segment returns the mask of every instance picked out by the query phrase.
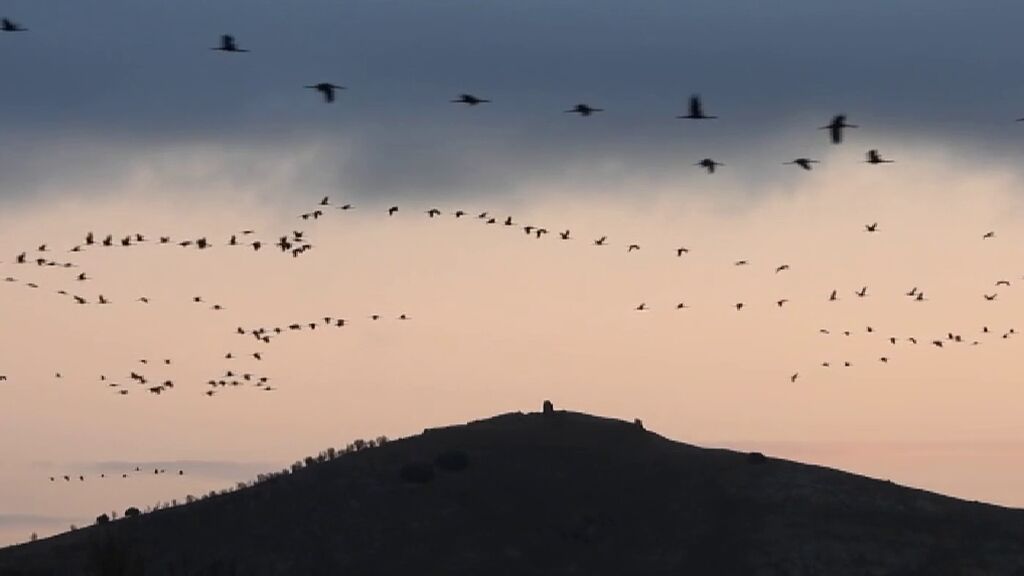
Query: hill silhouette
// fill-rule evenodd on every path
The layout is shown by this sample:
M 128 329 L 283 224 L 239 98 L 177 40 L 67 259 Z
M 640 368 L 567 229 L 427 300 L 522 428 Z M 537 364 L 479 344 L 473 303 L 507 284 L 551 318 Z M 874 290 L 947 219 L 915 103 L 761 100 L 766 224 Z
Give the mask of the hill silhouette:
M 421 435 L 345 455 L 245 489 L 0 550 L 0 575 L 377 575 L 672 574 L 681 575 L 928 575 L 1024 575 L 1024 511 L 968 502 L 834 470 L 726 450 L 705 449 L 671 441 L 631 423 L 570 412 L 556 411 L 530 414 L 511 413 L 459 426 L 427 430 Z

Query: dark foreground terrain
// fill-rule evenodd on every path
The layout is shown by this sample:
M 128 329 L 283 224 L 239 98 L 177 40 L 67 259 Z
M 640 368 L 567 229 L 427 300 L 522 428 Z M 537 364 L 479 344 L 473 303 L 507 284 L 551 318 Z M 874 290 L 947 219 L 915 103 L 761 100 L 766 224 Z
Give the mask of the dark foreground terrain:
M 1024 511 L 961 501 L 837 471 L 730 451 L 702 449 L 668 440 L 630 423 L 567 412 L 546 414 L 509 414 L 456 427 L 428 430 L 422 435 L 350 454 L 236 492 L 23 545 L 0 550 L 0 575 L 551 575 L 561 574 L 600 575 L 920 575 L 1024 576 Z

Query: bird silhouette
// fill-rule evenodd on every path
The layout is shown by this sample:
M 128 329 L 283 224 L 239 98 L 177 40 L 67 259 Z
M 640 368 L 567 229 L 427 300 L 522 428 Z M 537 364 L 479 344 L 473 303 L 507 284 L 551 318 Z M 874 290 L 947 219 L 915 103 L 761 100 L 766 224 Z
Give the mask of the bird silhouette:
M 335 93 L 339 90 L 345 90 L 346 87 L 327 82 L 321 82 L 313 85 L 306 85 L 305 88 L 309 89 L 313 89 L 319 92 L 322 96 L 325 103 L 333 103 L 335 100 Z
M 877 149 L 871 149 L 866 153 L 867 159 L 864 161 L 867 163 L 876 165 L 878 164 L 891 163 L 895 162 L 893 160 L 889 160 L 883 159 Z
M 459 95 L 456 99 L 449 101 L 453 103 L 458 103 L 465 104 L 469 106 L 476 106 L 483 103 L 489 103 L 492 101 L 485 99 L 479 98 L 471 94 L 465 93 Z
M 875 222 L 874 223 L 865 225 L 864 227 L 866 232 L 873 233 L 878 231 L 878 224 L 879 223 Z
M 715 119 L 718 117 L 705 114 L 699 95 L 694 95 L 690 97 L 688 105 L 688 113 L 685 115 L 675 116 L 679 119 L 694 119 L 698 120 L 711 119 Z
M 812 170 L 812 164 L 819 163 L 819 161 L 807 158 L 800 157 L 788 162 L 782 163 L 788 165 L 796 165 L 807 171 Z
M 389 216 L 393 216 L 399 209 L 398 206 L 392 206 L 387 211 Z
M 714 174 L 717 166 L 724 166 L 724 163 L 718 162 L 710 158 L 706 158 L 695 164 L 696 166 L 700 166 L 706 170 L 708 174 Z
M 7 32 L 21 32 L 28 31 L 28 29 L 23 27 L 18 24 L 7 18 L 2 18 L 0 21 L 0 31 Z
M 250 50 L 239 48 L 234 37 L 231 35 L 225 34 L 220 37 L 220 45 L 211 49 L 213 50 L 227 52 L 247 52 Z
M 583 103 L 575 105 L 573 108 L 563 111 L 566 113 L 573 113 L 578 114 L 582 117 L 586 117 L 590 116 L 595 113 L 599 112 L 603 112 L 604 110 L 600 108 L 595 108 Z
M 834 116 L 829 124 L 820 128 L 829 130 L 830 139 L 833 144 L 840 144 L 843 140 L 843 130 L 847 128 L 857 128 L 858 126 L 846 123 L 846 115 L 841 114 Z

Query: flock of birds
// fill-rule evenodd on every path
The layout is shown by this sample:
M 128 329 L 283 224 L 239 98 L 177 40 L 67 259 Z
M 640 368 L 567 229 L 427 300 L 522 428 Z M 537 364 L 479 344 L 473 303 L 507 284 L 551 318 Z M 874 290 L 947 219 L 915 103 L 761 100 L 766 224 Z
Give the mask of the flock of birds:
M 52 291 L 79 306 L 91 305 L 108 306 L 120 304 L 101 292 L 87 289 L 96 283 L 92 273 L 80 269 L 75 256 L 87 251 L 160 245 L 202 251 L 221 249 L 247 249 L 258 253 L 265 248 L 297 259 L 315 248 L 304 230 L 292 230 L 271 238 L 259 238 L 255 230 L 240 230 L 220 242 L 206 236 L 179 238 L 133 233 L 125 235 L 86 233 L 81 242 L 54 256 L 55 250 L 48 243 L 17 252 L 11 261 L 0 263 L 20 268 L 71 270 L 74 282 L 80 289 L 59 288 Z M 166 358 L 159 361 L 141 360 L 119 378 L 98 375 L 97 380 L 118 395 L 128 395 L 134 388 L 157 397 L 176 388 L 174 379 L 162 372 L 173 360 Z M 233 332 L 259 346 L 291 333 L 336 330 L 349 326 L 354 319 L 325 313 L 320 317 L 281 325 L 239 326 Z M 933 337 L 883 335 L 871 325 L 862 330 L 894 346 L 900 343 L 932 345 L 937 348 L 959 345 L 978 346 L 987 336 L 1008 339 L 1018 333 L 1013 327 L 993 331 L 987 325 L 971 335 L 953 331 Z M 446 213 L 456 219 L 477 220 L 485 225 L 521 230 L 527 237 L 539 240 L 548 235 L 561 241 L 575 240 L 571 230 L 520 222 L 510 216 L 461 209 Z M 276 390 L 269 376 L 234 364 L 206 381 L 202 394 L 211 397 L 228 388 L 247 386 L 267 392 Z M 330 211 L 348 212 L 356 209 L 352 203 L 333 204 L 329 197 L 325 197 L 297 217 L 309 225 L 327 216 Z M 836 145 L 843 143 L 846 130 L 860 128 L 843 114 L 836 114 L 820 129 L 827 131 L 829 143 Z M 689 97 L 686 113 L 675 116 L 681 120 L 712 121 L 719 117 L 707 112 L 699 94 Z M 303 87 L 315 91 L 326 104 L 336 103 L 339 93 L 348 87 L 331 82 L 317 82 Z M 243 352 L 225 351 L 221 358 L 226 362 L 263 362 L 265 349 Z M 248 53 L 232 35 L 224 34 L 211 49 L 223 53 Z M 586 118 L 606 111 L 602 108 L 580 102 L 562 112 Z M 463 92 L 452 99 L 451 103 L 474 107 L 490 104 L 492 100 Z M 40 283 L 18 274 L 5 276 L 2 281 L 35 290 L 44 289 Z M 27 28 L 8 18 L 1 18 L 0 33 L 28 33 Z M 821 161 L 808 157 L 799 157 L 782 163 L 810 171 Z M 891 164 L 893 160 L 886 158 L 876 149 L 868 149 L 864 162 L 871 165 Z M 712 175 L 726 164 L 711 158 L 704 158 L 694 164 Z M 203 296 L 193 295 L 190 303 L 217 311 L 226 310 L 225 304 L 207 301 Z M 365 320 L 376 322 L 392 319 L 399 321 L 411 320 L 406 313 L 394 314 L 372 314 Z M 921 303 L 929 301 L 922 289 L 914 286 L 904 294 L 910 302 Z M 663 250 L 668 257 L 683 258 L 691 252 L 688 246 L 674 246 Z M 607 234 L 588 239 L 590 246 L 612 247 Z M 821 368 L 854 366 L 851 360 L 819 362 Z M 838 302 L 842 296 L 839 289 L 833 289 L 822 297 L 827 302 Z M 638 252 L 643 248 L 636 241 L 623 244 L 626 255 Z M 431 220 L 447 214 L 439 208 L 432 207 L 424 212 Z M 133 305 L 148 305 L 154 302 L 149 296 L 141 294 L 134 298 Z M 868 285 L 850 291 L 855 298 L 869 297 Z M 879 223 L 864 223 L 864 233 L 873 234 L 880 232 Z M 387 218 L 400 215 L 400 206 L 394 205 L 384 210 Z M 647 312 L 653 308 L 646 302 L 634 304 L 634 311 Z M 784 274 L 791 268 L 785 263 L 774 266 L 774 274 Z M 670 308 L 684 311 L 692 306 L 686 302 L 674 302 Z M 998 292 L 983 292 L 984 301 L 997 301 Z M 748 308 L 748 302 L 736 302 L 732 306 L 738 313 Z M 786 307 L 790 299 L 780 298 L 772 304 L 779 309 Z M 1010 280 L 1001 279 L 995 282 L 995 289 L 1011 286 Z M 890 354 L 882 354 L 877 360 L 885 365 L 890 362 Z M 982 241 L 994 238 L 996 232 L 990 231 L 981 235 Z M 736 260 L 734 266 L 749 266 L 748 260 Z M 787 379 L 796 382 L 801 372 L 793 372 Z M 821 328 L 821 335 L 834 335 L 830 329 Z M 842 336 L 851 337 L 855 331 L 842 330 Z M 76 476 L 64 474 L 63 481 L 70 482 Z M 7 374 L 0 374 L 0 382 L 8 382 Z M 153 474 L 165 474 L 166 470 L 156 469 Z M 58 379 L 65 377 L 58 371 L 53 374 Z M 84 483 L 86 475 L 76 475 Z M 49 478 L 54 483 L 62 477 Z
M 64 474 L 56 476 L 50 476 L 48 480 L 52 483 L 58 482 L 61 478 L 65 482 L 69 483 L 76 479 L 80 482 L 85 482 L 90 476 L 86 474 Z M 141 475 L 148 474 L 148 470 L 142 470 L 141 466 L 135 466 L 133 472 L 123 472 L 119 475 L 121 479 L 129 479 L 134 474 Z M 152 472 L 152 476 L 168 475 L 167 469 L 163 468 L 154 468 Z M 107 473 L 101 473 L 92 476 L 95 479 L 103 480 L 108 478 Z M 180 469 L 173 475 L 181 477 L 185 475 L 184 469 Z

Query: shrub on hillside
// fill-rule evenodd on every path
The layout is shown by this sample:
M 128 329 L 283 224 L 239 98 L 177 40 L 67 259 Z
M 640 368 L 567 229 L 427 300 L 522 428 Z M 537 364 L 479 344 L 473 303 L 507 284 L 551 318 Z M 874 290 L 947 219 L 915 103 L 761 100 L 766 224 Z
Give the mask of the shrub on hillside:
M 405 482 L 419 484 L 426 484 L 431 482 L 434 477 L 434 469 L 432 464 L 428 462 L 413 462 L 403 466 L 400 471 L 400 478 Z
M 766 464 L 769 458 L 760 452 L 753 452 L 748 454 L 747 459 L 748 463 L 757 465 Z
M 456 472 L 464 470 L 469 467 L 469 457 L 466 452 L 459 450 L 450 450 L 439 454 L 435 459 L 436 466 L 442 470 Z
M 141 515 L 141 511 L 136 507 L 131 507 L 126 509 L 124 515 L 125 518 L 130 518 L 137 517 Z
M 96 518 L 96 523 L 97 525 L 101 525 L 106 524 L 110 522 L 110 518 L 106 513 L 102 514 Z

